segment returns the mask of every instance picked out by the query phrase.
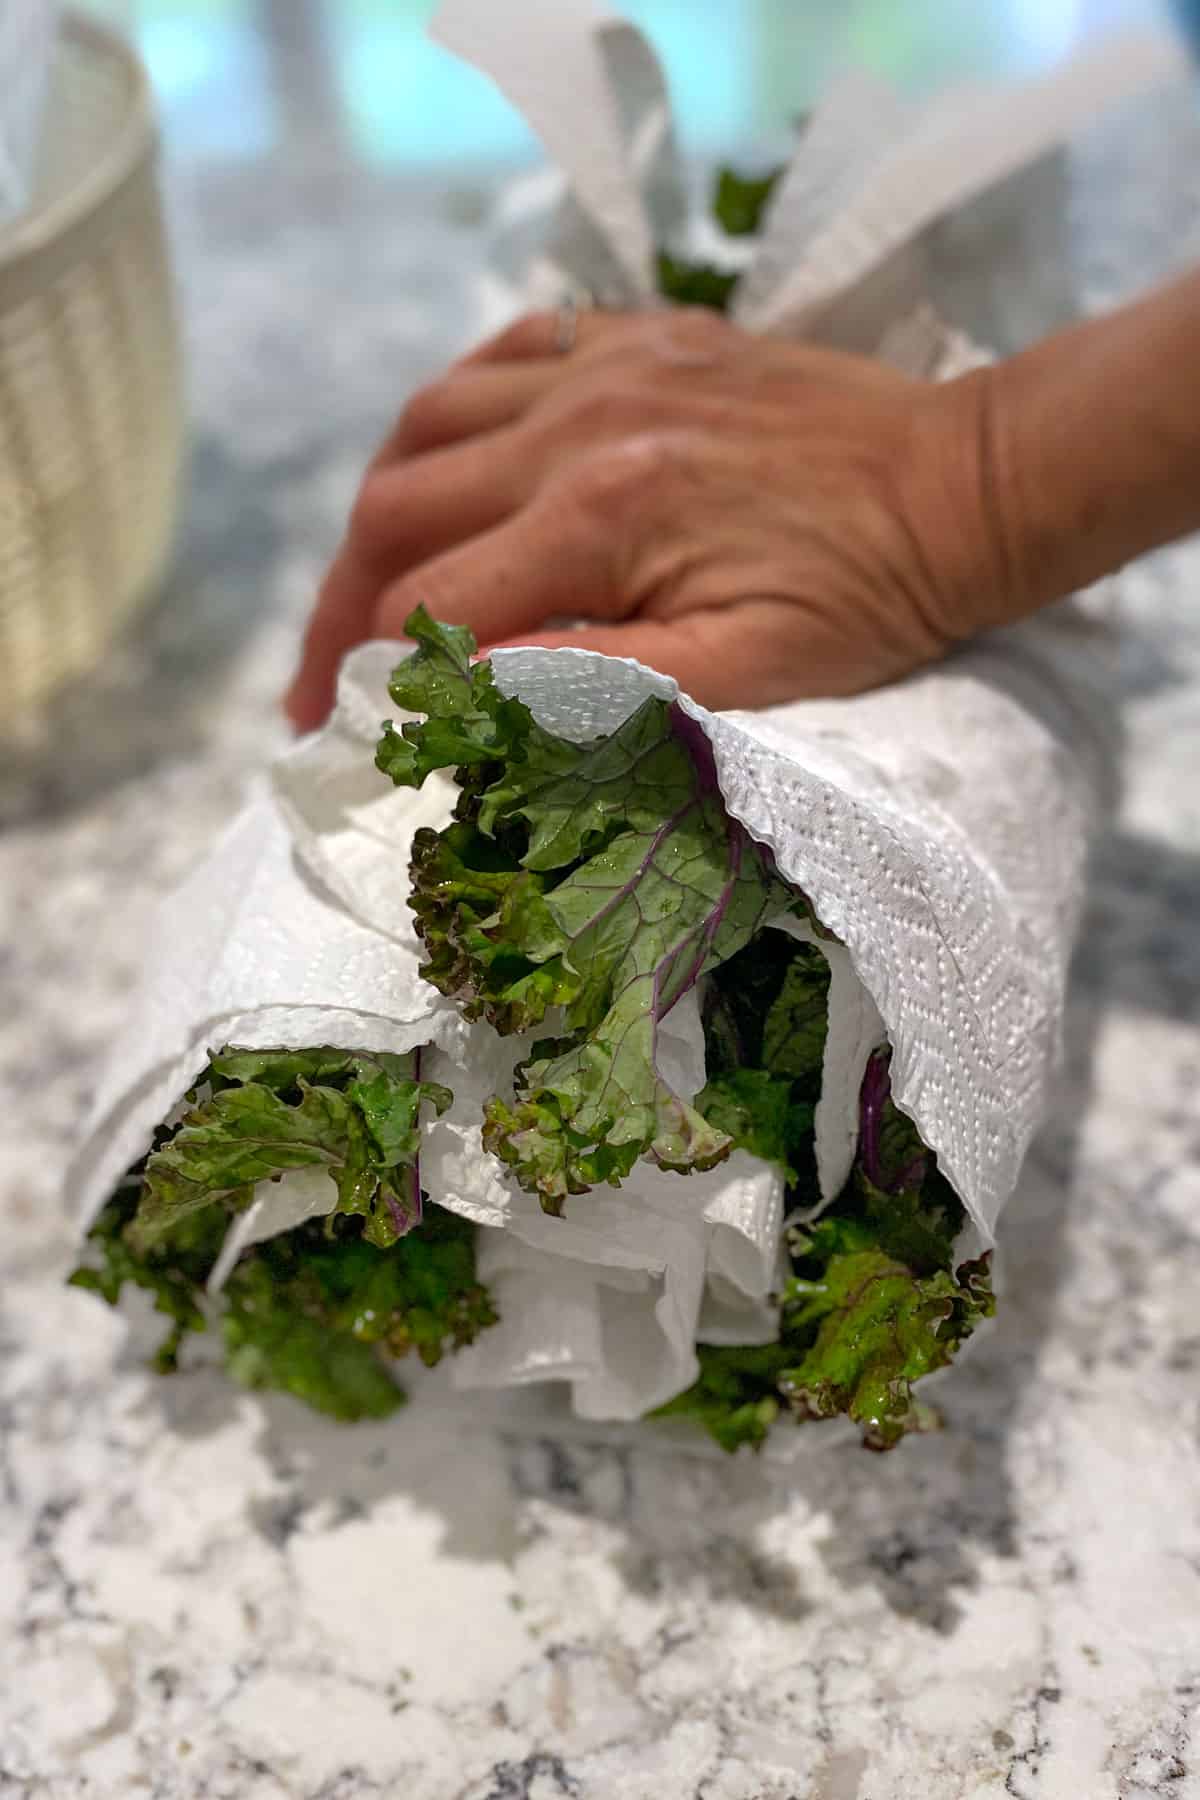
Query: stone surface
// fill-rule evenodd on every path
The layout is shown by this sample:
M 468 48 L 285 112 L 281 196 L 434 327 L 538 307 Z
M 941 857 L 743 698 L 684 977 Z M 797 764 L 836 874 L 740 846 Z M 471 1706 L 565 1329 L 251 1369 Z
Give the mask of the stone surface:
M 59 1284 L 71 1247 L 59 1176 L 105 1040 L 122 1013 L 150 909 L 233 809 L 248 773 L 284 738 L 275 709 L 302 619 L 368 449 L 406 388 L 462 344 L 479 235 L 439 192 L 347 170 L 316 144 L 309 158 L 264 167 L 259 180 L 175 170 L 173 192 L 197 424 L 186 535 L 172 591 L 105 666 L 5 748 L 0 774 L 0 1192 L 5 1280 L 0 1343 L 0 1797 L 27 1800 L 152 1795 L 161 1800 L 349 1800 L 373 1794 L 439 1800 L 1145 1800 L 1200 1796 L 1200 1484 L 1197 1479 L 1200 1253 L 1200 802 L 1200 546 L 1161 556 L 1122 583 L 1129 763 L 1122 813 L 1098 851 L 1057 1103 L 1002 1226 L 1007 1295 L 999 1325 L 943 1390 L 948 1429 L 882 1460 L 840 1444 L 784 1470 L 646 1447 L 635 1434 L 593 1443 L 464 1431 L 422 1408 L 386 1427 L 332 1428 L 284 1400 L 246 1398 L 203 1369 L 163 1382 L 144 1372 L 149 1321 L 126 1322 Z M 1183 96 L 1091 136 L 1069 168 L 1070 255 L 1085 305 L 1102 307 L 1197 252 L 1200 122 Z

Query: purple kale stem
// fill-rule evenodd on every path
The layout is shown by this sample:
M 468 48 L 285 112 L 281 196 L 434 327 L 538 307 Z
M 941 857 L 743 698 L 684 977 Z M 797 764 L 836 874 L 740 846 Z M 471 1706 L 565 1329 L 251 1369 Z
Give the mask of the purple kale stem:
M 417 1122 L 418 1128 L 417 1146 L 411 1168 L 411 1216 L 409 1224 L 404 1229 L 410 1229 L 420 1224 L 423 1217 L 423 1204 L 420 1180 L 420 1108 L 418 1100 Z M 419 1045 L 414 1048 L 412 1055 L 413 1078 L 416 1083 L 420 1084 L 422 1052 Z
M 670 817 L 656 831 L 638 867 L 589 922 L 589 929 L 604 918 L 630 894 L 651 865 L 659 847 L 679 825 L 683 819 L 697 804 L 696 797 L 691 797 Z
M 681 983 L 665 1013 L 658 1013 L 661 985 L 661 965 L 655 976 L 655 1017 L 664 1017 L 699 978 L 712 947 L 715 936 L 728 908 L 740 874 L 744 846 L 747 841 L 746 832 L 732 819 L 729 823 L 729 875 L 718 901 L 710 914 L 701 937 L 699 950 L 685 980 Z
M 892 1178 L 888 1180 L 882 1167 L 880 1137 L 884 1110 L 891 1098 L 890 1077 L 890 1052 L 875 1052 L 868 1062 L 861 1091 L 860 1161 L 866 1175 L 874 1186 L 888 1193 L 898 1193 L 921 1185 L 926 1175 L 927 1159 L 925 1153 L 919 1153 Z
M 683 711 L 676 701 L 669 707 L 669 720 L 672 733 L 688 753 L 696 772 L 699 790 L 703 794 L 720 793 L 713 750 L 710 740 L 700 724 Z
M 874 1186 L 881 1186 L 880 1151 L 880 1132 L 883 1109 L 890 1096 L 890 1079 L 886 1055 L 876 1052 L 870 1057 L 864 1076 L 861 1093 L 860 1159 L 865 1173 Z

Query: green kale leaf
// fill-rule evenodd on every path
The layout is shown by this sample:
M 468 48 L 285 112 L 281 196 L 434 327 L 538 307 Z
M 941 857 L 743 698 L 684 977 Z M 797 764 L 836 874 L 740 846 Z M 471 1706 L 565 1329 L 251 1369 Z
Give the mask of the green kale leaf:
M 428 1104 L 441 1113 L 450 1102 L 449 1090 L 417 1080 L 415 1056 L 315 1051 L 225 1051 L 215 1054 L 196 1086 L 208 1095 L 195 1103 L 169 1137 L 146 1160 L 137 1215 L 125 1233 L 133 1253 L 143 1255 L 190 1216 L 221 1200 L 228 1212 L 248 1205 L 257 1182 L 303 1166 L 324 1166 L 337 1188 L 337 1210 L 362 1216 L 366 1239 L 384 1249 L 420 1220 L 421 1208 L 417 1166 L 420 1109 Z
M 414 839 L 411 904 L 429 957 L 422 972 L 472 1017 L 485 1016 L 500 1032 L 531 1028 L 557 1008 L 567 1032 L 540 1044 L 519 1071 L 515 1098 L 495 1097 L 485 1112 L 484 1142 L 552 1212 L 599 1181 L 619 1182 L 643 1154 L 679 1172 L 711 1167 L 728 1153 L 730 1140 L 661 1078 L 657 1062 L 659 1025 L 682 994 L 752 939 L 767 916 L 795 900 L 722 805 L 706 737 L 677 708 L 651 697 L 607 739 L 575 746 L 544 732 L 519 702 L 505 700 L 503 751 L 455 770 L 464 795 L 454 825 Z M 416 614 L 405 628 L 419 646 L 394 679 L 393 692 L 410 704 L 424 694 L 428 721 L 404 725 L 403 779 L 413 781 L 454 736 L 447 716 L 463 708 L 477 738 L 495 695 L 469 663 L 473 645 Z M 381 766 L 395 759 L 381 746 Z
M 405 1398 L 383 1359 L 413 1352 L 430 1366 L 496 1321 L 489 1293 L 475 1278 L 474 1226 L 437 1206 L 422 1212 L 417 1161 L 421 1109 L 448 1105 L 448 1091 L 417 1079 L 417 1057 L 330 1049 L 225 1049 L 214 1056 L 196 1086 L 206 1094 L 178 1123 L 160 1128 L 150 1152 L 121 1183 L 91 1229 L 83 1263 L 69 1280 L 116 1305 L 126 1284 L 144 1288 L 172 1324 L 153 1361 L 160 1373 L 176 1369 L 181 1342 L 219 1312 L 228 1370 L 243 1384 L 286 1391 L 341 1420 L 384 1416 Z M 339 1196 L 333 1213 L 246 1249 L 217 1297 L 205 1290 L 233 1215 L 248 1202 L 258 1181 L 294 1166 L 326 1166 Z
M 726 1448 L 760 1447 L 775 1420 L 847 1416 L 860 1426 L 866 1447 L 882 1450 L 938 1422 L 936 1413 L 914 1396 L 914 1383 L 951 1360 L 963 1341 L 994 1308 L 987 1257 L 954 1266 L 954 1245 L 964 1220 L 963 1208 L 909 1121 L 890 1101 L 887 1051 L 872 1057 L 863 1085 L 859 1153 L 850 1180 L 831 1208 L 786 1234 L 793 1272 L 781 1298 L 779 1341 L 767 1347 L 701 1347 L 698 1382 L 662 1409 L 664 1416 L 691 1417 Z M 769 929 L 712 974 L 704 1008 L 709 1083 L 696 1104 L 710 1122 L 746 1149 L 786 1169 L 794 1206 L 817 1200 L 811 1131 L 825 1036 L 829 968 L 820 952 Z
M 779 1343 L 763 1346 L 699 1346 L 700 1375 L 694 1385 L 664 1404 L 649 1416 L 657 1418 L 686 1418 L 705 1429 L 723 1449 L 732 1452 L 744 1446 L 760 1450 L 784 1405 L 777 1386 L 788 1360 L 788 1353 Z
M 115 1307 L 126 1284 L 142 1288 L 153 1295 L 155 1310 L 169 1318 L 173 1324 L 155 1352 L 154 1365 L 159 1373 L 174 1373 L 185 1336 L 206 1330 L 206 1319 L 202 1304 L 204 1285 L 228 1227 L 228 1216 L 219 1210 L 184 1217 L 171 1235 L 140 1255 L 131 1248 L 127 1234 L 137 1212 L 141 1183 L 140 1169 L 132 1172 L 119 1186 L 89 1232 L 87 1259 L 68 1276 L 69 1284 L 95 1293 Z
M 784 170 L 782 164 L 761 177 L 744 177 L 728 166 L 717 171 L 712 206 L 713 215 L 725 232 L 732 236 L 755 235 L 760 229 L 765 209 Z
M 727 1135 L 735 1147 L 745 1149 L 762 1160 L 780 1166 L 791 1186 L 798 1178 L 795 1164 L 800 1162 L 812 1136 L 814 1108 L 811 1102 L 793 1098 L 793 1082 L 762 1069 L 740 1068 L 712 1077 L 696 1100 L 696 1108 L 712 1126 Z
M 726 271 L 711 263 L 687 260 L 660 249 L 656 259 L 656 279 L 659 293 L 674 304 L 705 307 L 723 314 L 727 311 L 740 276 L 740 270 Z
M 429 1367 L 439 1362 L 443 1355 L 470 1343 L 497 1319 L 489 1294 L 475 1278 L 474 1226 L 441 1208 L 432 1207 L 419 1228 L 382 1253 L 363 1236 L 336 1222 L 331 1231 L 315 1221 L 257 1246 L 238 1264 L 227 1285 L 223 1330 L 229 1372 L 246 1386 L 284 1389 L 321 1411 L 342 1419 L 385 1416 L 405 1398 L 378 1351 L 396 1358 L 412 1351 Z
M 912 1383 L 948 1362 L 981 1318 L 995 1311 L 986 1258 L 962 1265 L 953 1275 L 945 1269 L 923 1277 L 877 1248 L 835 1254 L 818 1279 L 792 1278 L 784 1297 L 783 1344 L 804 1336 L 816 1325 L 817 1336 L 801 1359 L 778 1376 L 777 1389 L 800 1418 L 828 1418 L 843 1412 L 862 1427 L 865 1446 L 877 1450 L 891 1449 L 908 1432 L 928 1428 L 937 1418 L 913 1398 Z

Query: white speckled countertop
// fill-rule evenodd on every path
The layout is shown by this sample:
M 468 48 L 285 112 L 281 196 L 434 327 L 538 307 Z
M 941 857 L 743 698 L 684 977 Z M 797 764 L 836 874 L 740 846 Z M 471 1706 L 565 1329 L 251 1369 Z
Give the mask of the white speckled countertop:
M 108 664 L 5 752 L 0 772 L 0 1198 L 5 1279 L 0 1337 L 0 1795 L 5 1800 L 154 1796 L 158 1800 L 558 1800 L 1191 1800 L 1200 1795 L 1200 928 L 1200 545 L 1176 550 L 1126 580 L 1121 605 L 1139 630 L 1124 659 L 1130 751 L 1124 810 L 1098 855 L 1060 1097 L 1002 1229 L 1008 1292 L 998 1327 L 945 1390 L 948 1430 L 882 1459 L 839 1446 L 785 1471 L 650 1448 L 487 1434 L 419 1410 L 387 1427 L 331 1427 L 284 1400 L 247 1398 L 203 1370 L 161 1382 L 144 1371 L 146 1335 L 60 1283 L 70 1244 L 58 1189 L 65 1151 L 129 986 L 147 913 L 234 805 L 246 772 L 284 737 L 274 709 L 303 613 L 368 447 L 406 386 L 461 343 L 475 236 L 434 200 L 315 157 L 254 184 L 212 176 L 175 196 L 192 347 L 196 440 L 189 519 L 173 591 Z M 1072 166 L 1070 255 L 1086 305 L 1101 306 L 1200 246 L 1200 115 L 1183 95 L 1089 141 Z

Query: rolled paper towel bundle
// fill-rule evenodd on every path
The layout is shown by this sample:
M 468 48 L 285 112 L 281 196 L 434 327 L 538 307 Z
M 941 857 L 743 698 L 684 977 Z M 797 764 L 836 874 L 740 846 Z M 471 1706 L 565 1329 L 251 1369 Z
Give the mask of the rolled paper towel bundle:
M 148 1288 L 173 1324 L 159 1359 L 170 1367 L 188 1333 L 218 1314 L 230 1372 L 249 1385 L 278 1386 L 341 1418 L 385 1414 L 400 1398 L 395 1358 L 442 1361 L 464 1391 L 565 1387 L 580 1418 L 626 1422 L 664 1411 L 703 1426 L 723 1445 L 811 1442 L 810 1421 L 848 1415 L 877 1449 L 928 1422 L 918 1383 L 945 1365 L 994 1309 L 988 1252 L 1041 1111 L 1057 1048 L 1088 840 L 1108 780 L 1108 716 L 1086 616 L 1071 606 L 982 643 L 885 691 L 714 716 L 656 671 L 584 650 L 503 650 L 477 665 L 469 635 L 414 614 L 415 649 L 371 643 L 347 658 L 330 724 L 281 758 L 222 842 L 167 904 L 138 1005 L 113 1056 L 70 1178 L 90 1238 L 77 1279 L 113 1300 L 130 1281 Z M 714 227 L 687 222 L 663 91 L 637 34 L 571 6 L 521 8 L 508 38 L 491 29 L 495 9 L 454 0 L 438 28 L 513 85 L 533 66 L 516 40 L 547 31 L 594 99 L 591 133 L 560 136 L 561 101 L 520 95 L 572 180 L 537 266 L 586 285 L 620 280 L 627 301 L 717 272 L 719 302 L 774 330 L 863 310 L 863 282 L 894 243 L 896 217 L 923 222 L 919 192 L 866 241 L 863 158 L 884 168 L 890 193 L 925 164 L 889 114 L 844 160 L 854 97 L 818 114 L 791 167 L 760 193 L 733 193 L 762 216 L 756 254 L 724 270 L 705 259 Z M 878 352 L 931 378 L 968 366 L 978 354 L 924 309 L 891 317 L 875 308 Z M 962 109 L 942 108 L 938 143 L 965 129 Z M 1002 162 L 986 129 L 981 182 Z M 655 252 L 660 223 L 677 232 L 675 252 Z

